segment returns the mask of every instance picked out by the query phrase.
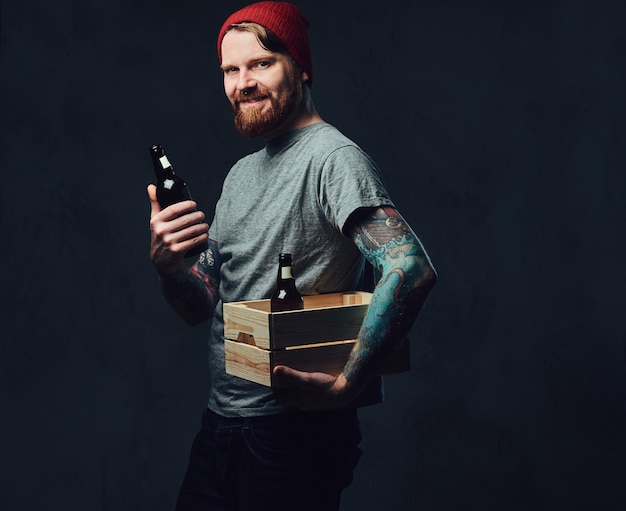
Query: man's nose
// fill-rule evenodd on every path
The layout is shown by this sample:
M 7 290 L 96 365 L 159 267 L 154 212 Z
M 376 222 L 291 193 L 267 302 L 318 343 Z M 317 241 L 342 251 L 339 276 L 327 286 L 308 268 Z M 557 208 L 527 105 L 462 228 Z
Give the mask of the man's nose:
M 252 75 L 249 71 L 240 71 L 237 87 L 240 92 L 253 90 L 256 86 L 256 81 Z

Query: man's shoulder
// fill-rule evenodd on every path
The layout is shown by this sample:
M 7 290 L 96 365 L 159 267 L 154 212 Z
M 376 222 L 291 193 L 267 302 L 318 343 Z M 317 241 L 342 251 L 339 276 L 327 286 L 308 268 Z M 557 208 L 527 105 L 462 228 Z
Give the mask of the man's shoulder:
M 334 126 L 327 123 L 320 123 L 309 127 L 311 128 L 301 140 L 301 144 L 296 144 L 295 152 L 301 159 L 312 158 L 322 164 L 332 159 L 336 160 L 351 159 L 368 159 L 366 153 L 360 148 L 358 144 L 351 139 Z
M 311 126 L 309 137 L 315 141 L 328 146 L 337 146 L 335 147 L 351 146 L 358 147 L 356 143 L 334 126 L 325 122 L 323 122 Z

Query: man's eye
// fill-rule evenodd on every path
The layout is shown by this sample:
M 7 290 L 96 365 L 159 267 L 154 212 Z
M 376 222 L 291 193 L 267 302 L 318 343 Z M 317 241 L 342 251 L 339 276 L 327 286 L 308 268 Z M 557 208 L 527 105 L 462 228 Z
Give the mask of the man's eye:
M 257 62 L 257 67 L 259 67 L 263 68 L 268 67 L 270 63 L 266 61 L 260 61 L 262 62 Z

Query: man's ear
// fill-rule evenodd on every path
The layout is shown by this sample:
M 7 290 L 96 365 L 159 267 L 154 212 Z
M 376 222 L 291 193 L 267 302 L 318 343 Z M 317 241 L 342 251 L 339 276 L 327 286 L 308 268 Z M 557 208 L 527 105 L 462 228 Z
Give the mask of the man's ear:
M 302 80 L 303 84 L 304 83 L 309 81 L 309 75 L 304 71 L 302 71 L 302 76 L 301 74 Z

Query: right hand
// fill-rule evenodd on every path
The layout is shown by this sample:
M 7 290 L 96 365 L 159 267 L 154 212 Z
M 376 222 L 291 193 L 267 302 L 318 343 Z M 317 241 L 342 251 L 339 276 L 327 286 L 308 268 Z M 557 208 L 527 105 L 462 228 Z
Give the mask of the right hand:
M 151 204 L 150 223 L 151 234 L 150 257 L 159 272 L 164 275 L 175 272 L 179 267 L 187 251 L 196 245 L 202 243 L 208 239 L 208 224 L 204 222 L 205 216 L 203 212 L 196 210 L 196 202 L 188 200 L 173 204 L 162 210 L 156 196 L 156 187 L 153 183 L 147 186 L 148 195 Z

